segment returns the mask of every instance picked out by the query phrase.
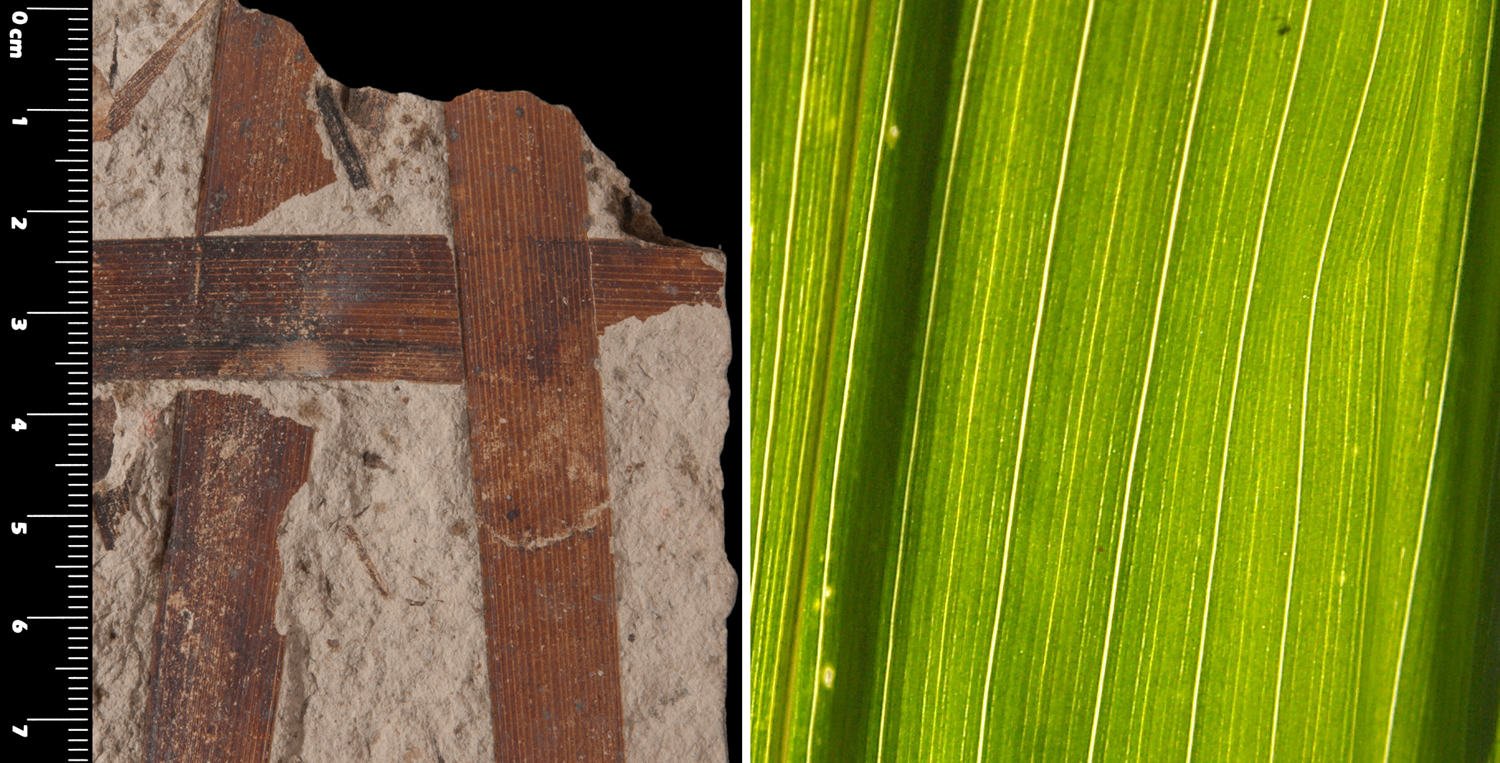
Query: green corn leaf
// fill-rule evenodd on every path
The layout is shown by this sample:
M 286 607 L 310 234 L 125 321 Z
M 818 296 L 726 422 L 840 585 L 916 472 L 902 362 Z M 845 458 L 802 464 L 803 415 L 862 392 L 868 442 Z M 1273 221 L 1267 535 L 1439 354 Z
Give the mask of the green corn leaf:
M 751 525 L 752 748 L 754 761 L 1482 761 L 1493 758 L 1500 687 L 1500 514 L 1493 491 L 1500 447 L 1500 130 L 1483 115 L 1495 12 L 1494 0 L 1128 1 L 751 0 Z

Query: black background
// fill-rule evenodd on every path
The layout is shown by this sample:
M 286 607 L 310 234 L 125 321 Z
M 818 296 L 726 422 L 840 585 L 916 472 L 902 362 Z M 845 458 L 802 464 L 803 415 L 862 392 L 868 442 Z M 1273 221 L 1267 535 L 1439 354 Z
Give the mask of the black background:
M 312 54 L 330 77 L 349 87 L 371 87 L 444 101 L 474 89 L 530 91 L 544 101 L 569 106 L 596 147 L 613 160 L 638 195 L 652 204 L 652 213 L 667 236 L 722 249 L 729 260 L 725 303 L 733 319 L 735 356 L 729 368 L 731 422 L 721 460 L 725 479 L 726 550 L 741 579 L 741 430 L 739 377 L 743 330 L 739 323 L 741 266 L 745 262 L 740 233 L 741 103 L 741 11 L 739 3 L 583 5 L 557 2 L 466 4 L 408 3 L 392 4 L 316 3 L 305 0 L 242 0 L 244 5 L 287 19 L 303 36 Z M 731 760 L 740 760 L 746 710 L 742 702 L 740 637 L 744 588 L 727 624 L 729 633 L 727 722 Z

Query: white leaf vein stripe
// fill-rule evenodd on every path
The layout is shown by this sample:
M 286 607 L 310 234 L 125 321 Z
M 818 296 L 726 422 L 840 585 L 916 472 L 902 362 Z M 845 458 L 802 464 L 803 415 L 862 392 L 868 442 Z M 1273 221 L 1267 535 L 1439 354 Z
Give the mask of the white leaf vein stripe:
M 1136 416 L 1123 499 L 1106 621 L 1106 627 L 1087 758 L 1092 763 L 1097 749 L 1099 722 L 1107 673 L 1122 560 L 1129 515 L 1130 500 L 1154 361 L 1165 289 L 1170 271 L 1172 248 L 1175 241 L 1183 188 L 1190 159 L 1199 106 L 1212 43 L 1218 5 L 1218 1 L 1214 0 L 1210 7 L 1203 48 L 1200 54 L 1182 156 L 1177 176 L 1161 275 L 1157 290 L 1146 364 Z
M 1375 44 L 1350 139 L 1342 164 L 1320 250 L 1309 312 L 1309 321 L 1304 360 L 1304 374 L 1301 396 L 1297 477 L 1290 553 L 1278 651 L 1277 675 L 1268 761 L 1275 761 L 1284 676 L 1286 644 L 1299 541 L 1305 464 L 1308 399 L 1313 343 L 1321 284 L 1332 229 L 1336 219 L 1348 170 L 1358 139 L 1374 73 L 1379 59 L 1387 15 L 1389 0 L 1383 0 Z
M 987 723 L 995 654 L 1004 599 L 1005 584 L 1008 572 L 1020 473 L 1025 445 L 1036 361 L 1047 296 L 1061 201 L 1065 185 L 1082 75 L 1086 59 L 1095 3 L 1090 0 L 1085 16 L 1072 89 L 1056 187 L 1049 225 L 1040 290 L 1027 369 L 1026 383 L 1021 411 L 1016 455 L 1012 473 L 1002 554 L 1002 562 L 983 692 L 977 746 L 976 763 L 982 763 L 985 749 L 984 731 Z
M 1193 756 L 1203 664 L 1219 542 L 1227 468 L 1242 366 L 1243 353 L 1258 266 L 1263 244 L 1265 226 L 1290 110 L 1293 100 L 1312 8 L 1312 0 L 1309 1 L 1302 14 L 1302 23 L 1287 95 L 1284 104 L 1259 218 L 1236 353 L 1234 373 L 1221 458 L 1221 468 L 1218 483 L 1214 527 L 1194 681 L 1186 759 L 1191 762 Z

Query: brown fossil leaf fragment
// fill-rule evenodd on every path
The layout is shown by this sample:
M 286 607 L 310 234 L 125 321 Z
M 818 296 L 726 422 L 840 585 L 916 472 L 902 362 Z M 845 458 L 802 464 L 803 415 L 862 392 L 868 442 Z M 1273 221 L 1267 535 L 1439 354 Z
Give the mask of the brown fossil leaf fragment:
M 354 544 L 358 557 L 364 565 L 377 590 L 383 598 L 390 598 L 390 593 L 376 567 L 368 553 L 358 533 L 352 525 L 346 525 L 344 529 L 346 537 Z
M 275 535 L 288 501 L 307 479 L 314 430 L 270 413 L 252 396 L 196 390 L 179 393 L 175 402 L 175 454 L 171 479 L 172 511 L 163 559 L 162 580 L 145 713 L 144 760 L 268 760 L 285 644 L 273 622 L 281 571 Z
M 106 478 L 109 470 L 113 453 L 114 438 L 113 431 L 116 419 L 116 405 L 113 399 L 94 399 L 93 404 L 93 415 L 91 421 L 92 459 L 91 480 L 96 483 Z
M 607 327 L 633 316 L 641 320 L 663 313 L 680 304 L 706 304 L 723 308 L 721 292 L 725 281 L 724 272 L 705 261 L 703 250 L 677 247 L 644 247 L 616 241 L 590 240 L 592 274 L 596 305 L 598 334 L 602 335 Z
M 444 237 L 346 235 L 315 237 L 223 237 L 97 241 L 94 246 L 94 364 L 100 378 L 202 378 L 407 380 L 452 383 L 462 378 L 458 313 L 451 255 Z
M 93 118 L 93 140 L 106 141 L 129 124 L 135 108 L 172 61 L 181 45 L 203 25 L 215 4 L 215 0 L 204 0 L 198 8 L 126 81 L 117 91 L 111 92 L 108 79 L 97 68 L 93 66 L 92 86 L 97 96 Z
M 331 161 L 323 156 L 314 113 L 303 102 L 317 67 L 300 34 L 289 23 L 268 14 L 246 9 L 234 0 L 227 0 L 219 22 L 216 60 L 197 222 L 198 235 L 253 224 L 292 196 L 311 193 L 337 180 Z
M 623 757 L 621 698 L 602 404 L 586 225 L 588 199 L 580 160 L 581 133 L 571 114 L 543 103 L 530 94 L 475 91 L 446 105 L 454 229 L 476 505 L 483 574 L 496 759 L 501 760 L 578 760 L 613 763 Z

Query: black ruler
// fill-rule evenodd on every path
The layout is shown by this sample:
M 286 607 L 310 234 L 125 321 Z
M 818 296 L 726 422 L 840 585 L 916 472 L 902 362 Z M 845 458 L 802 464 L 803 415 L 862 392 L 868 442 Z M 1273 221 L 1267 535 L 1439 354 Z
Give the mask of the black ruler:
M 10 499 L 3 504 L 3 551 L 0 556 L 11 593 L 0 603 L 6 694 L 0 729 L 5 738 L 0 757 L 9 760 L 89 761 L 91 744 L 92 646 L 90 511 L 91 468 L 90 385 L 91 14 L 88 7 L 4 7 L 9 50 L 3 68 L 7 108 L 3 117 L 10 172 L 4 193 L 4 260 L 9 275 L 0 331 L 5 335 L 4 403 L 0 415 Z

